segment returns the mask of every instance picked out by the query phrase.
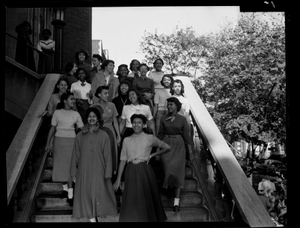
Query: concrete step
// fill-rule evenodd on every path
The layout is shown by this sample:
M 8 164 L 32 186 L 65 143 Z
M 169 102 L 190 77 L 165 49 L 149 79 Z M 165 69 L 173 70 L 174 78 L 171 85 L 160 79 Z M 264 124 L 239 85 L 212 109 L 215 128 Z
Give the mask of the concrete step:
M 52 169 L 51 167 L 44 169 L 43 177 L 43 181 L 46 182 L 51 182 L 52 180 Z M 159 167 L 153 167 L 154 172 L 156 176 L 157 180 L 162 180 L 164 178 L 164 174 L 162 169 Z M 186 175 L 185 177 L 190 179 L 193 178 L 193 171 L 191 167 L 187 166 L 186 167 L 185 171 Z
M 41 182 L 40 185 L 40 189 L 41 193 L 47 193 L 52 194 L 56 193 L 59 194 L 63 191 L 62 184 L 57 182 L 52 182 L 48 181 L 46 182 Z M 194 179 L 188 178 L 184 180 L 186 181 L 185 182 L 183 190 L 187 190 L 192 191 L 190 190 L 197 191 L 197 181 Z M 158 185 L 161 190 L 162 190 L 162 186 L 163 180 L 161 179 L 159 180 L 157 180 Z M 44 175 L 44 176 L 48 175 L 47 176 L 51 175 L 52 171 L 53 170 L 45 170 Z M 76 189 L 76 184 L 75 187 Z
M 62 184 L 61 183 L 53 182 L 41 182 L 40 185 L 40 194 L 61 194 L 63 190 Z
M 60 198 L 60 194 L 41 194 L 36 198 L 36 203 L 37 209 L 42 211 L 45 210 L 55 210 L 57 211 L 72 210 L 72 208 L 67 201 L 67 198 Z M 202 196 L 200 193 L 188 191 L 183 191 L 181 192 L 180 203 L 181 207 L 189 207 L 200 206 L 202 202 Z M 173 197 L 169 197 L 165 194 L 161 194 L 161 197 L 164 207 L 172 207 L 173 205 L 174 198 Z M 117 203 L 117 204 L 119 208 L 121 204 L 122 196 L 121 195 L 116 195 Z
M 203 199 L 201 194 L 193 191 L 181 191 L 180 198 L 180 206 L 183 208 L 201 206 L 202 201 Z M 165 208 L 169 207 L 173 207 L 174 203 L 174 197 L 168 197 L 167 195 L 163 194 L 161 194 L 161 198 L 163 203 L 163 205 Z
M 72 210 L 72 208 L 67 201 L 67 198 L 60 198 L 59 195 L 55 194 L 49 194 L 47 195 L 40 195 L 36 200 L 36 205 L 38 210 L 52 210 L 61 211 L 68 210 Z
M 53 165 L 52 157 L 48 157 L 43 175 L 43 180 L 40 184 L 40 193 L 36 200 L 37 202 L 37 209 L 32 218 L 32 222 L 90 222 L 87 218 L 76 219 L 72 217 L 72 208 L 68 203 L 66 198 L 60 198 L 60 195 L 63 191 L 61 183 L 52 182 L 52 163 Z M 193 172 L 192 167 L 186 166 L 186 175 L 185 186 L 182 190 L 180 203 L 181 207 L 181 211 L 178 213 L 173 212 L 173 202 L 174 198 L 167 195 L 165 190 L 163 188 L 162 190 L 163 172 L 162 166 L 158 162 L 151 164 L 157 178 L 158 184 L 161 191 L 161 197 L 169 222 L 192 221 L 207 221 L 208 212 L 203 208 L 201 207 L 202 199 L 202 195 L 197 190 L 197 181 L 192 177 Z M 98 221 L 103 222 L 118 222 L 119 216 L 114 217 L 110 216 L 98 218 Z M 122 195 L 119 191 L 116 195 L 118 205 L 118 209 L 120 209 Z
M 170 208 L 165 208 L 165 212 L 167 217 L 167 222 L 200 222 L 207 221 L 208 217 L 207 209 L 199 208 L 195 207 L 185 208 L 181 208 L 180 212 L 177 213 L 173 212 L 173 208 L 169 207 Z M 50 210 L 48 211 L 40 211 L 31 216 L 31 222 L 41 223 L 46 222 L 78 222 L 76 223 L 85 222 L 89 222 L 88 218 L 82 218 L 78 219 L 76 218 L 72 218 L 72 211 L 68 210 L 64 211 L 54 211 Z M 98 222 L 119 222 L 119 214 L 115 216 L 98 217 Z
M 205 208 L 199 207 L 186 207 L 188 208 L 181 207 L 180 210 L 180 212 L 176 213 L 173 210 L 173 208 L 165 208 L 165 212 L 168 218 L 166 222 L 204 222 L 208 221 L 208 212 Z
M 197 191 L 197 181 L 194 179 L 185 179 L 184 188 L 183 187 L 182 191 Z M 163 187 L 162 189 L 163 181 L 164 180 L 157 180 L 157 182 L 158 186 L 161 191 L 164 191 Z

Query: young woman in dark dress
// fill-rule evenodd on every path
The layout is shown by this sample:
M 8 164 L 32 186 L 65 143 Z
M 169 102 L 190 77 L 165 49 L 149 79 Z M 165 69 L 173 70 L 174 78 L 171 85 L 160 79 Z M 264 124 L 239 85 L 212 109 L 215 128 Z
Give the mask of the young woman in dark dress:
M 131 83 L 127 80 L 123 80 L 120 84 L 118 90 L 118 96 L 113 99 L 112 101 L 115 105 L 118 113 L 118 121 L 120 125 L 121 119 L 120 119 L 124 105 L 132 104 L 131 103 L 130 99 L 129 101 L 129 96 L 128 92 L 131 86 Z
M 125 64 L 121 64 L 120 66 L 119 64 L 116 74 L 118 77 L 120 83 L 125 80 L 126 80 L 126 79 L 130 81 L 130 78 L 128 78 L 129 70 L 127 65 Z
M 35 72 L 36 71 L 36 67 L 35 65 L 33 49 L 30 47 L 33 47 L 33 43 L 31 39 L 32 32 L 32 28 L 30 23 L 27 21 L 23 21 L 22 23 L 16 26 L 15 30 L 18 35 L 17 36 L 17 41 L 15 57 L 15 61 L 16 61 L 30 69 Z
M 126 163 L 127 163 L 125 174 L 125 188 L 122 197 L 122 201 L 119 220 L 121 222 L 161 222 L 167 219 L 161 199 L 159 190 L 154 172 L 149 162 L 152 157 L 167 153 L 170 149 L 169 145 L 160 140 L 152 134 L 147 134 L 143 132 L 143 126 L 147 123 L 147 118 L 141 114 L 133 114 L 131 117 L 131 121 L 134 132 L 132 135 L 124 139 L 119 166 L 117 179 L 113 185 L 113 188 L 116 192 L 120 186 L 121 177 Z M 158 147 L 161 149 L 152 154 L 151 154 L 152 147 Z
M 38 73 L 41 74 L 46 74 L 52 72 L 54 65 L 55 42 L 55 41 L 51 39 L 50 38 L 51 34 L 52 34 L 50 30 L 48 29 L 43 29 L 41 33 L 43 39 L 39 40 L 37 44 L 37 49 L 42 53 L 47 54 L 45 55 L 41 54 L 39 55 L 38 68 Z
M 170 152 L 161 156 L 162 161 L 164 169 L 164 175 L 163 188 L 168 189 L 169 187 L 174 189 L 175 193 L 174 204 L 174 211 L 176 212 L 180 211 L 180 206 L 179 202 L 180 198 L 180 192 L 181 188 L 184 188 L 185 176 L 186 152 L 186 146 L 190 155 L 189 157 L 192 161 L 194 158 L 191 145 L 191 141 L 189 137 L 188 126 L 187 122 L 184 116 L 178 114 L 181 108 L 181 104 L 178 99 L 174 97 L 169 97 L 167 101 L 168 114 L 161 117 L 160 128 L 158 132 L 158 138 L 162 140 L 168 144 L 171 148 Z
M 65 70 L 67 81 L 69 91 L 71 87 L 71 84 L 78 81 L 77 77 L 76 76 L 76 72 L 78 68 L 76 63 L 74 62 L 68 62 L 65 66 L 65 67 L 64 71 Z
M 91 69 L 92 71 L 92 66 L 87 60 L 89 59 L 89 55 L 87 51 L 85 50 L 80 50 L 76 52 L 75 55 L 76 65 L 77 63 L 78 68 L 83 68 L 86 72 L 87 76 L 86 77 L 86 81 L 91 84 L 90 75 Z

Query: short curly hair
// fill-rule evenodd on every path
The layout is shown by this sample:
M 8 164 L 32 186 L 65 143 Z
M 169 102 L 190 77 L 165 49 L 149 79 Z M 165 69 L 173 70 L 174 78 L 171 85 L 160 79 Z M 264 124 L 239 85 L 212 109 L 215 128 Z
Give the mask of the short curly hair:
M 175 103 L 175 104 L 177 108 L 177 112 L 179 112 L 181 110 L 182 104 L 176 97 L 171 97 L 167 99 L 167 102 L 171 102 Z
M 173 95 L 174 95 L 175 91 L 174 92 L 173 87 L 174 83 L 180 83 L 181 85 L 181 90 L 180 95 L 183 95 L 184 93 L 184 87 L 183 83 L 180 79 L 176 79 L 171 83 L 170 88 L 170 94 Z
M 89 55 L 87 51 L 82 49 L 78 51 L 75 53 L 75 58 L 78 63 L 79 59 L 79 54 L 82 53 L 85 55 L 85 59 L 86 61 L 89 57 Z
M 164 78 L 166 77 L 170 78 L 171 82 L 170 85 L 172 85 L 172 83 L 174 80 L 174 78 L 169 74 L 167 74 L 163 76 L 160 82 L 162 86 L 164 86 L 165 87 L 163 83 Z
M 91 106 L 86 110 L 86 122 L 88 122 L 88 117 L 90 113 L 90 112 L 94 112 L 97 117 L 98 121 L 100 126 L 102 127 L 104 123 L 102 117 L 101 112 L 99 108 L 100 107 L 101 109 L 100 105 L 99 107 L 95 105 Z
M 129 68 L 132 72 L 133 68 L 132 69 L 134 61 L 136 61 L 140 64 L 139 65 L 141 64 L 139 60 L 135 59 L 133 59 L 130 63 L 130 64 Z
M 99 93 L 101 93 L 103 89 L 104 90 L 109 90 L 109 86 L 99 86 L 99 88 L 98 86 L 94 95 L 99 98 Z
M 138 102 L 140 104 L 145 104 L 144 100 L 141 95 L 136 89 L 132 88 L 131 87 L 128 91 L 128 96 L 131 91 L 132 91 L 136 93 Z
M 154 61 L 153 66 L 158 62 L 156 61 L 161 61 L 162 63 L 162 65 L 164 65 L 164 61 L 160 58 L 158 58 Z
M 135 114 L 137 113 L 133 114 L 130 118 L 132 124 L 133 122 L 133 120 L 137 118 L 141 119 L 144 125 L 145 124 L 147 123 L 147 119 L 145 115 L 141 114 Z

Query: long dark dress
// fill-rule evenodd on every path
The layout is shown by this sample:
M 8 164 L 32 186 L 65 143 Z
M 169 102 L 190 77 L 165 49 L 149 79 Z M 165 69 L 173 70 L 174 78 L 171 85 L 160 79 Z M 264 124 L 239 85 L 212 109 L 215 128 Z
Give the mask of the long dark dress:
M 123 94 L 120 93 L 120 90 L 118 96 L 113 99 L 112 102 L 114 103 L 118 113 L 118 117 L 120 117 L 121 116 L 124 105 L 132 104 L 131 103 L 131 101 L 129 99 L 128 94 L 123 95 Z
M 70 170 L 71 177 L 76 177 L 76 184 L 74 194 L 73 217 L 78 218 L 84 217 L 91 218 L 108 215 L 115 216 L 117 215 L 117 206 L 115 194 L 113 190 L 111 181 L 112 173 L 112 161 L 110 140 L 107 133 L 100 129 L 97 129 L 90 133 L 88 125 L 86 125 L 81 132 L 78 133 L 75 140 Z
M 190 144 L 190 140 L 188 136 L 188 128 L 186 118 L 183 116 L 176 113 L 175 118 L 173 121 L 169 118 L 169 114 L 162 116 L 161 121 L 160 130 L 159 128 L 158 138 L 162 140 L 168 144 L 171 148 L 170 152 L 162 155 L 161 158 L 163 164 L 165 177 L 163 183 L 163 188 L 174 187 L 184 188 L 185 173 L 186 151 L 185 144 Z
M 136 164 L 132 162 L 135 159 L 140 159 L 144 160 L 149 157 L 150 154 L 153 147 L 160 147 L 165 148 L 167 145 L 156 137 L 143 132 L 139 135 L 134 134 L 125 138 L 121 154 L 121 160 L 125 160 L 128 162 L 125 172 L 125 186 L 122 198 L 122 205 L 121 203 L 119 222 L 159 222 L 164 221 L 167 219 L 161 199 L 159 189 L 155 175 L 151 165 L 145 162 L 141 162 Z
M 42 40 L 38 42 L 44 43 L 43 44 L 43 46 L 41 46 L 42 52 L 43 53 L 47 55 L 40 54 L 39 56 L 38 69 L 38 73 L 41 74 L 45 74 L 49 73 L 53 70 L 54 66 L 54 51 L 51 45 L 51 44 L 55 42 L 56 41 L 49 41 L 47 42 Z
M 18 32 L 17 39 L 18 39 L 16 47 L 16 51 L 15 60 L 21 64 L 27 67 L 33 71 L 36 71 L 36 68 L 34 58 L 34 54 L 33 49 L 28 46 L 32 46 L 33 48 L 33 44 L 29 36 L 29 35 L 23 27 L 19 26 L 16 28 L 17 34 Z

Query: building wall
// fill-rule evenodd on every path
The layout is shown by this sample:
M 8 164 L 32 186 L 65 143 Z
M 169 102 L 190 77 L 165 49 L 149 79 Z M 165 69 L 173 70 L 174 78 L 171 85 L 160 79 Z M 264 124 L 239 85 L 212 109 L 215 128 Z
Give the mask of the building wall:
M 6 32 L 15 37 L 17 37 L 17 33 L 15 31 L 15 27 L 24 21 L 28 21 L 31 24 L 33 33 L 32 32 L 31 39 L 34 47 L 36 47 L 37 43 L 40 38 L 40 33 L 44 28 L 48 28 L 53 34 L 53 26 L 51 25 L 52 15 L 52 8 L 7 8 L 5 17 L 6 25 Z M 7 35 L 6 36 L 6 46 L 5 55 L 13 59 L 15 58 L 16 40 Z M 36 66 L 38 62 L 38 54 L 35 50 L 34 55 Z
M 67 7 L 65 11 L 65 19 L 66 25 L 63 32 L 62 65 L 63 70 L 66 63 L 70 61 L 75 61 L 75 52 L 81 49 L 86 49 L 91 56 L 92 52 L 92 33 L 91 29 L 92 21 L 92 7 Z M 23 21 L 28 21 L 32 26 L 33 33 L 31 37 L 34 46 L 35 48 L 40 37 L 40 32 L 45 28 L 52 30 L 52 36 L 51 38 L 55 40 L 53 31 L 54 27 L 51 23 L 52 19 L 52 8 L 6 8 L 6 32 L 16 37 L 15 27 Z M 5 55 L 15 60 L 16 40 L 6 35 Z M 38 53 L 34 52 L 34 56 L 37 68 L 38 60 Z M 90 63 L 91 58 L 89 60 Z
M 92 54 L 97 54 L 101 55 L 100 45 L 98 44 L 100 44 L 100 40 L 92 40 Z
M 62 63 L 63 69 L 66 63 L 71 61 L 75 61 L 75 53 L 81 49 L 85 49 L 89 53 L 90 57 L 88 61 L 91 65 L 92 47 L 92 7 L 68 7 L 65 11 L 65 19 L 66 25 L 63 32 L 63 44 Z

